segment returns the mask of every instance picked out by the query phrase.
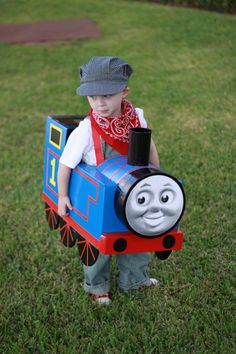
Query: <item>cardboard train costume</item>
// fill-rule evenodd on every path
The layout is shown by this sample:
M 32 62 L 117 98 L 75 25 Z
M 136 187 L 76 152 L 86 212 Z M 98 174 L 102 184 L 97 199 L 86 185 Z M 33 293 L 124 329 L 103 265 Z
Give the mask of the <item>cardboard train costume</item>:
M 59 161 L 69 135 L 85 117 L 79 116 L 48 116 L 46 124 L 46 135 L 44 161 L 43 199 L 45 203 L 45 209 L 47 221 L 51 229 L 59 228 L 63 244 L 68 247 L 73 247 L 77 241 L 81 261 L 88 266 L 94 265 L 100 252 L 105 255 L 147 252 L 155 252 L 158 258 L 162 260 L 167 259 L 172 250 L 181 250 L 183 241 L 183 234 L 178 225 L 185 209 L 185 197 L 183 187 L 179 180 L 157 168 L 148 162 L 151 135 L 151 130 L 138 127 L 130 130 L 128 153 L 102 160 L 97 158 L 98 166 L 92 166 L 81 162 L 72 170 L 69 189 L 69 195 L 73 208 L 66 217 L 62 218 L 57 214 L 58 195 L 57 176 Z M 96 140 L 96 136 L 93 136 L 96 152 Z

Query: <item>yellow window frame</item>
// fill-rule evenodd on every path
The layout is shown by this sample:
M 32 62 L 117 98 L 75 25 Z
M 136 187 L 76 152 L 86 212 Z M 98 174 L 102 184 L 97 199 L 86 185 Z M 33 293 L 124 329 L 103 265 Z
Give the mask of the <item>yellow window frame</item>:
M 57 126 L 53 124 L 50 124 L 50 135 L 49 140 L 50 144 L 51 144 L 56 147 L 56 148 L 61 149 L 62 133 L 62 129 Z M 58 131 L 59 133 L 59 144 L 55 143 L 52 139 L 52 129 L 54 129 Z

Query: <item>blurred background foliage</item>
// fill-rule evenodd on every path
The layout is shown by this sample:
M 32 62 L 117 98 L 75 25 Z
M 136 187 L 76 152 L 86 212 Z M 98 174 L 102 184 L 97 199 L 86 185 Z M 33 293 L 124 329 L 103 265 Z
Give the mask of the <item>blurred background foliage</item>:
M 236 1 L 234 0 L 128 0 L 131 1 L 140 1 L 155 2 L 161 4 L 178 6 L 191 7 L 202 9 L 205 9 L 211 11 L 215 11 L 234 14 L 236 13 Z

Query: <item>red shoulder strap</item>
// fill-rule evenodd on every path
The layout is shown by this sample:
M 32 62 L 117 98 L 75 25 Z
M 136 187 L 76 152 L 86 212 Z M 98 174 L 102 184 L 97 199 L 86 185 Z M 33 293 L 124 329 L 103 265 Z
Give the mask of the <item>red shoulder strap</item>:
M 94 120 L 92 118 L 91 120 L 92 134 L 93 138 L 95 151 L 96 159 L 96 164 L 99 165 L 104 161 L 104 157 L 103 157 L 101 141 L 100 136 L 96 129 L 94 124 Z

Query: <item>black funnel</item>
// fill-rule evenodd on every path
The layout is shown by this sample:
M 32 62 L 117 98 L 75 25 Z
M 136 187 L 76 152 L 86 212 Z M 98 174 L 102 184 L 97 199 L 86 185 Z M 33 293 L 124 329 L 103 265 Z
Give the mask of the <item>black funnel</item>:
M 148 165 L 149 161 L 150 148 L 151 138 L 151 130 L 147 128 L 131 128 L 130 131 L 129 141 L 128 160 L 128 164 L 141 166 Z

